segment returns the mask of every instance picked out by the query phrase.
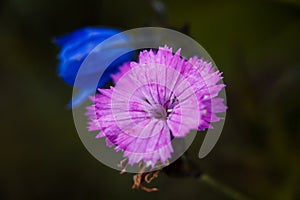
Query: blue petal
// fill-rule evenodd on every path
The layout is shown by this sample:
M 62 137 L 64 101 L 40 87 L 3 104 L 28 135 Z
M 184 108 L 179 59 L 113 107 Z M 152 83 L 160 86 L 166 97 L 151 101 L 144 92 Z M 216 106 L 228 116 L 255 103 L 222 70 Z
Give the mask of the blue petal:
M 96 66 L 87 71 L 85 71 L 81 73 L 81 77 L 85 76 L 87 77 L 94 74 L 98 72 L 107 72 L 102 74 L 102 76 L 106 76 L 110 77 L 111 73 L 116 73 L 118 70 L 120 65 L 121 65 L 125 62 L 129 61 L 133 56 L 133 52 L 130 52 L 123 55 L 114 61 L 109 65 L 107 69 L 96 59 L 94 60 L 90 59 L 89 64 Z M 79 69 L 83 61 L 81 60 L 71 59 L 69 60 L 64 60 L 60 61 L 58 68 L 59 68 L 59 76 L 68 84 L 74 87 L 74 83 Z M 117 54 L 120 50 L 117 49 L 112 52 L 108 51 L 103 55 L 106 59 L 108 59 Z M 89 87 L 88 84 L 82 84 L 78 82 L 77 83 L 76 87 L 82 88 Z
M 120 32 L 114 29 L 98 28 L 85 28 L 76 31 L 65 36 L 56 39 L 55 42 L 56 44 L 61 45 L 61 51 L 59 54 L 60 64 L 59 62 L 58 72 L 59 76 L 67 83 L 73 86 L 76 76 L 80 66 L 89 53 L 99 44 L 106 39 Z M 124 62 L 129 60 L 132 58 L 132 54 L 127 54 L 119 58 L 114 62 L 112 67 L 117 67 Z M 105 57 L 109 57 L 118 53 L 122 48 L 121 47 L 111 49 L 103 54 L 97 56 Z M 104 71 L 104 66 L 100 66 L 92 69 L 99 71 Z M 125 36 L 121 42 L 128 40 Z M 99 63 L 95 63 L 95 66 L 99 65 Z
M 68 106 L 70 108 L 75 108 L 79 106 L 90 96 L 95 93 L 95 88 L 92 87 L 90 88 L 81 89 L 72 99 L 69 103 Z M 103 87 L 108 81 L 107 78 L 109 77 L 105 76 L 107 77 L 102 77 L 100 81 L 99 82 L 99 87 Z
M 91 37 L 103 37 L 107 38 L 120 32 L 121 31 L 119 31 L 115 29 L 105 28 L 100 28 L 86 27 L 81 29 L 80 29 L 73 32 L 60 37 L 54 39 L 54 43 L 57 45 L 62 47 L 68 45 L 76 45 L 76 44 L 89 39 Z
M 70 102 L 69 101 L 68 107 L 71 108 L 75 108 L 79 106 L 91 95 L 95 92 L 94 90 L 90 90 L 86 89 L 87 90 L 82 90 L 77 93 L 75 97 L 74 96 Z
M 90 54 L 93 49 L 103 41 L 116 34 L 121 32 L 117 30 L 108 28 L 91 28 L 87 27 L 73 32 L 67 35 L 55 39 L 54 43 L 61 47 L 61 50 L 58 56 L 59 60 L 58 71 L 59 76 L 69 85 L 73 86 L 79 69 L 85 58 Z M 117 72 L 120 65 L 125 62 L 129 61 L 133 57 L 133 53 L 128 53 L 120 57 L 110 64 L 106 70 L 103 63 L 108 63 L 104 60 L 109 60 L 122 52 L 132 50 L 128 47 L 120 45 L 130 41 L 125 35 L 120 41 L 115 41 L 112 47 L 105 51 L 102 51 L 101 54 L 93 51 L 94 57 L 90 63 L 94 67 L 88 67 L 89 71 L 85 71 L 80 74 L 81 81 L 75 86 L 81 89 L 79 93 L 72 101 L 72 107 L 80 105 L 95 89 L 89 81 L 89 77 L 96 73 L 96 74 L 103 73 L 97 87 L 102 87 L 110 81 L 111 74 Z

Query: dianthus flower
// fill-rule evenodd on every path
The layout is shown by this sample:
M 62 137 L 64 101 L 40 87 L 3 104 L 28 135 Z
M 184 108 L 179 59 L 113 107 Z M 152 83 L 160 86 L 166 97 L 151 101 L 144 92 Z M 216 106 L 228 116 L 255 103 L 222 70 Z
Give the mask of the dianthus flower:
M 153 167 L 157 164 L 167 164 L 174 150 L 171 142 L 173 138 L 183 138 L 192 130 L 204 130 L 208 128 L 213 128 L 210 122 L 216 122 L 220 120 L 216 113 L 224 112 L 227 108 L 223 103 L 223 98 L 219 98 L 218 94 L 225 85 L 217 83 L 222 79 L 221 72 L 215 70 L 211 62 L 207 62 L 194 56 L 187 60 L 180 56 L 180 49 L 173 55 L 172 48 L 164 47 L 160 47 L 157 51 L 149 50 L 142 51 L 139 55 L 138 62 L 127 63 L 120 68 L 120 72 L 112 77 L 116 85 L 108 89 L 99 89 L 99 94 L 96 94 L 92 97 L 93 105 L 88 107 L 87 115 L 89 119 L 89 125 L 88 127 L 90 131 L 100 131 L 96 138 L 105 137 L 107 145 L 111 147 L 114 146 L 116 151 L 123 151 L 124 157 L 128 160 L 128 164 L 132 165 L 143 162 L 148 166 Z

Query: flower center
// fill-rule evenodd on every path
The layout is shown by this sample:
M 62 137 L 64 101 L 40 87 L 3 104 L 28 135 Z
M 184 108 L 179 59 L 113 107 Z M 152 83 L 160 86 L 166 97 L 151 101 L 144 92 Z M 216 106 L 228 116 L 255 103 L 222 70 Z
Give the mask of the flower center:
M 167 119 L 168 114 L 166 110 L 167 109 L 162 106 L 163 105 L 156 104 L 154 105 L 153 105 L 151 109 L 148 111 L 149 113 L 153 118 L 165 120 Z

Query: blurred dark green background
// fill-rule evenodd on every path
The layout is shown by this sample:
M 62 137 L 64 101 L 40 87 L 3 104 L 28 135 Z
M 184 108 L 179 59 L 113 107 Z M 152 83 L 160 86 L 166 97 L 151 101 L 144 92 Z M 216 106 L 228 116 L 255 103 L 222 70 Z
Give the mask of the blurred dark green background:
M 71 97 L 72 88 L 66 85 L 56 74 L 58 48 L 51 43 L 54 37 L 85 26 L 101 25 L 126 29 L 157 24 L 159 19 L 155 14 L 148 1 L 134 0 L 130 1 L 90 0 L 79 1 L 69 0 L 0 0 L 0 82 L 1 96 L 0 100 L 1 122 L 0 155 L 0 199 L 181 199 L 229 199 L 215 190 L 190 178 L 176 179 L 162 174 L 153 184 L 161 189 L 158 193 L 149 193 L 131 189 L 132 179 L 130 174 L 120 175 L 115 171 L 101 164 L 90 155 L 81 143 L 73 124 L 72 114 L 66 105 Z M 207 172 L 223 183 L 254 199 L 300 199 L 300 135 L 299 107 L 300 65 L 300 3 L 292 0 L 274 1 L 193 1 L 189 0 L 181 1 L 166 0 L 167 24 L 173 27 L 180 27 L 187 23 L 190 28 L 190 33 L 211 55 L 224 74 L 229 108 L 224 129 L 220 139 L 213 151 L 203 160 L 198 159 L 197 155 L 203 135 L 199 135 L 198 139 L 189 150 L 193 160 Z

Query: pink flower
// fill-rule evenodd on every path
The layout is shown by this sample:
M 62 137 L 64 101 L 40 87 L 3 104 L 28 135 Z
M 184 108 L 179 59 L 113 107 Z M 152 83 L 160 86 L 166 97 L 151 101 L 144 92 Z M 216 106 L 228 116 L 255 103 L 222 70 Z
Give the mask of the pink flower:
M 128 157 L 128 163 L 132 165 L 143 161 L 149 166 L 154 166 L 159 162 L 165 164 L 172 155 L 173 149 L 171 141 L 175 137 L 184 137 L 192 130 L 204 130 L 208 128 L 212 128 L 211 122 L 215 122 L 220 120 L 216 113 L 224 112 L 227 108 L 223 103 L 223 99 L 217 97 L 221 89 L 226 85 L 217 83 L 222 79 L 220 71 L 215 71 L 211 63 L 195 57 L 189 59 L 188 61 L 180 57 L 180 50 L 173 54 L 172 49 L 165 46 L 160 48 L 156 53 L 152 51 L 142 51 L 139 56 L 139 62 L 133 62 L 123 65 L 120 69 L 120 73 L 112 77 L 115 82 L 115 86 L 108 89 L 99 89 L 100 94 L 96 94 L 91 100 L 95 103 L 88 107 L 89 127 L 90 132 L 97 130 L 101 132 L 95 137 L 106 137 L 107 146 L 114 146 L 116 150 L 124 152 L 124 157 Z

